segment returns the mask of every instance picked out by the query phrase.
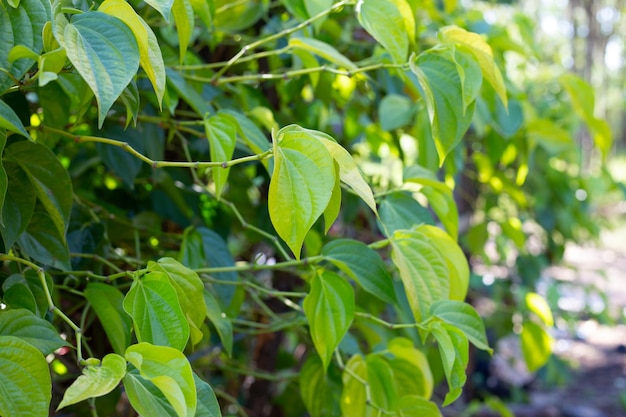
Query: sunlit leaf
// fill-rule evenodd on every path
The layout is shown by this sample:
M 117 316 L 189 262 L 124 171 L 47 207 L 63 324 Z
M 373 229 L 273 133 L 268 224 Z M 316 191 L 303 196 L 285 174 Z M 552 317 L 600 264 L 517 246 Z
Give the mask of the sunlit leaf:
M 274 145 L 274 171 L 270 182 L 268 202 L 271 221 L 280 237 L 285 241 L 297 258 L 299 258 L 302 245 L 307 232 L 326 209 L 331 197 L 335 182 L 335 172 L 333 159 L 324 144 L 308 131 L 301 129 L 293 129 L 288 126 L 277 133 Z
M 480 349 L 492 352 L 492 350 L 488 345 L 484 324 L 481 318 L 472 306 L 464 302 L 451 300 L 441 300 L 432 304 L 430 310 L 430 314 L 455 327 L 463 333 L 474 345 Z
M 210 153 L 211 161 L 216 162 L 225 162 L 231 160 L 236 144 L 236 127 L 228 116 L 218 114 L 204 119 L 204 125 L 206 134 L 210 147 Z M 212 167 L 213 178 L 216 189 L 215 193 L 217 198 L 220 198 L 224 185 L 227 181 L 230 169 L 229 167 Z
M 357 68 L 356 65 L 330 45 L 328 44 L 313 38 L 303 37 L 292 37 L 289 41 L 289 46 L 294 49 L 307 51 L 312 53 L 338 66 L 349 70 L 353 70 Z
M 439 322 L 432 322 L 430 326 L 430 330 L 437 342 L 449 390 L 445 397 L 443 404 L 445 406 L 453 402 L 460 396 L 467 377 L 465 371 L 468 361 L 468 341 L 461 331 L 449 325 Z
M 546 364 L 552 353 L 553 339 L 545 329 L 536 323 L 529 321 L 525 321 L 522 326 L 522 331 L 520 335 L 523 356 L 529 371 L 534 372 Z
M 194 23 L 194 14 L 193 9 L 189 0 L 173 0 L 172 13 L 176 26 L 176 31 L 178 35 L 179 45 L 179 59 L 182 64 L 183 61 L 193 33 Z
M 152 382 L 165 396 L 179 417 L 193 417 L 196 411 L 197 399 L 196 388 L 190 363 L 182 352 L 170 347 L 152 345 L 148 343 L 139 343 L 128 348 L 125 355 L 126 359 L 138 369 L 142 377 Z
M 116 354 L 107 354 L 99 365 L 89 365 L 84 368 L 82 375 L 77 378 L 66 390 L 62 400 L 56 410 L 75 404 L 86 399 L 105 395 L 115 389 L 126 373 L 126 360 L 122 357 Z
M 339 408 L 339 399 L 341 387 L 341 383 L 327 372 L 318 356 L 310 355 L 302 367 L 299 378 L 300 392 L 303 401 L 311 417 L 320 417 L 340 415 Z
M 342 416 L 347 417 L 364 417 L 367 407 L 367 397 L 365 385 L 368 380 L 368 370 L 363 356 L 359 355 L 353 355 L 347 362 L 342 376 L 343 384 L 343 388 L 341 394 L 341 406 Z
M 373 36 L 390 54 L 394 62 L 400 64 L 406 62 L 408 51 L 409 41 L 405 24 L 405 20 L 402 13 L 393 0 L 360 0 L 356 7 L 358 19 L 363 28 Z

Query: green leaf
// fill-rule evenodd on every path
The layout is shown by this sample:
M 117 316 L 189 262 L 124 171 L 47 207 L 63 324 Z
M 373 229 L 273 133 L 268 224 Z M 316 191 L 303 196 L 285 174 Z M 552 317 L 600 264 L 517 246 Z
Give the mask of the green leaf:
M 179 417 L 194 417 L 197 403 L 196 388 L 190 363 L 182 352 L 170 347 L 152 345 L 148 343 L 139 343 L 128 348 L 125 356 L 127 361 L 136 367 L 140 372 L 141 377 L 149 380 L 158 387 L 176 412 Z
M 26 308 L 39 317 L 45 318 L 49 310 L 49 306 L 46 292 L 37 272 L 33 270 L 28 270 L 21 274 L 14 274 L 5 279 L 2 285 L 2 289 L 4 292 L 4 303 L 14 309 L 22 308 Z M 45 278 L 47 288 L 51 293 L 54 287 L 52 279 L 50 275 L 46 273 Z
M 441 300 L 432 304 L 430 310 L 430 314 L 457 328 L 478 348 L 492 353 L 492 349 L 488 345 L 483 321 L 474 308 L 470 305 L 461 301 L 445 300 Z
M 508 105 L 505 84 L 501 73 L 495 62 L 492 49 L 481 35 L 467 31 L 457 26 L 447 26 L 439 30 L 439 36 L 442 42 L 453 44 L 472 54 L 480 67 L 483 76 L 495 90 L 506 108 Z
M 213 26 L 213 17 L 215 13 L 215 6 L 213 1 L 198 0 L 190 0 L 191 5 L 194 13 L 204 24 L 207 29 L 212 30 Z
M 34 62 L 30 60 L 18 60 L 12 63 L 9 62 L 9 53 L 15 45 L 21 45 L 35 52 L 41 51 L 43 47 L 42 34 L 45 23 L 49 21 L 51 17 L 50 2 L 38 0 L 23 0 L 11 2 L 17 7 L 7 7 L 6 3 L 0 3 L 0 40 L 0 68 L 8 70 L 8 74 L 0 71 L 0 96 L 8 88 L 15 84 L 13 78 L 21 80 L 26 73 L 33 66 Z
M 181 74 L 169 68 L 166 68 L 167 83 L 180 97 L 184 99 L 197 114 L 204 115 L 208 113 L 212 114 L 214 111 L 210 104 L 203 97 L 200 93 L 189 84 Z
M 336 142 L 329 136 L 320 132 L 310 131 L 314 133 L 318 138 L 326 147 L 328 151 L 339 167 L 339 172 L 340 180 L 351 188 L 368 206 L 376 215 L 377 212 L 376 205 L 374 197 L 370 187 L 364 179 L 356 163 L 348 151 Z
M 9 52 L 8 57 L 9 63 L 13 63 L 15 61 L 19 59 L 29 59 L 35 61 L 37 61 L 40 56 L 29 48 L 23 45 L 15 45 Z
M 359 355 L 353 355 L 347 362 L 342 375 L 343 387 L 341 394 L 341 406 L 342 416 L 347 417 L 362 417 L 366 416 L 367 404 L 367 398 L 366 389 L 364 383 L 368 382 L 368 370 L 363 356 Z
M 3 214 L 5 199 L 7 195 L 8 189 L 8 178 L 7 173 L 3 165 L 2 160 L 2 156 L 7 141 L 7 137 L 5 129 L 0 129 L 0 234 L 2 234 L 2 228 L 4 228 L 4 218 Z
M 140 279 L 135 279 L 129 291 L 125 296 L 123 304 L 124 309 L 133 319 L 133 324 L 138 341 L 143 342 L 149 342 L 156 345 L 170 346 L 182 351 L 187 343 L 189 336 L 189 325 L 182 311 L 175 288 L 170 284 L 170 279 L 165 273 L 152 271 L 145 275 Z
M 342 196 L 341 191 L 341 185 L 339 176 L 337 175 L 335 179 L 335 182 L 329 203 L 323 214 L 324 222 L 324 233 L 328 233 L 335 221 L 339 215 L 341 208 L 341 200 Z M 339 169 L 338 164 L 335 161 L 335 167 L 336 173 Z M 311 236 L 310 235 L 312 231 L 307 234 L 307 236 Z
M 39 61 L 39 65 L 40 73 L 38 81 L 38 86 L 43 87 L 49 83 L 58 79 L 58 74 L 64 69 L 67 58 L 66 50 L 63 48 L 58 48 L 40 56 Z
M 309 131 L 295 127 L 288 126 L 277 132 L 274 147 L 274 169 L 270 183 L 268 201 L 270 218 L 278 234 L 287 244 L 298 260 L 305 236 L 316 220 L 322 215 L 329 203 L 335 183 L 335 173 L 333 159 L 324 144 Z
M 594 114 L 595 108 L 595 95 L 593 89 L 590 84 L 580 77 L 571 73 L 567 73 L 559 76 L 559 81 L 569 96 L 574 110 L 579 117 L 584 120 L 587 121 L 595 118 Z
M 174 1 L 175 0 L 146 0 L 146 3 L 156 10 L 162 15 L 166 22 L 168 22 L 170 17 L 171 11 Z
M 418 232 L 406 231 L 396 231 L 391 238 L 392 250 L 392 260 L 398 268 L 412 312 L 417 323 L 425 320 L 428 316 L 430 305 L 439 300 L 447 299 L 449 292 L 449 273 L 446 260 L 426 236 Z
M 398 417 L 413 417 L 417 416 L 424 417 L 441 417 L 442 415 L 438 407 L 435 403 L 417 395 L 407 395 L 400 398 L 397 409 Z
M 66 25 L 64 29 L 62 45 L 66 48 L 68 58 L 92 90 L 98 103 L 98 124 L 100 128 L 110 108 L 135 75 L 139 67 L 140 55 L 139 49 L 133 33 L 126 24 L 117 18 L 101 12 L 90 11 L 74 16 L 71 22 Z
M 451 190 L 449 189 L 442 191 L 440 189 L 431 187 L 424 187 L 419 191 L 426 196 L 431 207 L 441 222 L 452 239 L 455 240 L 458 238 L 459 217 L 457 207 Z
M 0 100 L 0 128 L 5 129 L 11 132 L 17 133 L 27 138 L 32 140 L 19 118 L 15 113 L 12 108 L 7 105 L 4 101 Z
M 192 345 L 196 344 L 202 339 L 203 335 L 200 329 L 206 317 L 206 309 L 203 295 L 204 285 L 197 273 L 186 267 L 174 259 L 166 257 L 159 259 L 157 263 L 153 262 L 148 262 L 148 270 L 162 272 L 166 274 L 175 290 L 183 313 L 187 319 L 190 329 L 190 334 Z
M 26 229 L 17 240 L 21 250 L 42 264 L 49 265 L 65 270 L 70 270 L 70 259 L 69 250 L 66 243 L 64 233 L 60 233 L 49 213 L 40 201 L 38 201 L 29 224 Z
M 472 56 L 457 49 L 452 55 L 461 83 L 462 91 L 463 109 L 464 113 L 470 105 L 475 101 L 479 94 L 482 84 L 482 74 L 479 66 Z
M 225 162 L 231 160 L 235 149 L 236 141 L 236 127 L 231 117 L 222 114 L 218 114 L 210 117 L 205 117 L 204 124 L 206 134 L 210 147 L 210 153 L 211 161 L 216 162 Z M 216 189 L 215 194 L 218 199 L 220 198 L 223 188 L 228 179 L 230 167 L 212 167 L 213 178 Z
M 426 237 L 430 238 L 431 244 L 436 248 L 446 261 L 449 273 L 450 287 L 449 298 L 453 300 L 463 301 L 466 297 L 469 286 L 470 273 L 467 258 L 458 244 L 446 233 L 440 228 L 428 225 L 423 225 L 416 230 L 420 233 L 423 233 Z
M 97 365 L 89 365 L 84 368 L 81 375 L 66 389 L 62 400 L 58 406 L 57 410 L 90 398 L 104 396 L 116 388 L 126 373 L 126 361 L 122 356 L 112 353 L 104 356 L 101 363 Z
M 431 213 L 417 202 L 413 197 L 404 192 L 394 192 L 384 197 L 379 206 L 379 219 L 382 224 L 381 229 L 385 235 L 392 235 L 396 230 L 409 229 L 422 224 L 434 224 L 434 220 Z
M 402 64 L 406 62 L 408 52 L 409 42 L 405 20 L 402 13 L 393 0 L 362 0 L 357 3 L 357 14 L 359 22 L 364 29 L 373 36 L 375 40 L 381 44 L 391 56 L 393 60 L 396 64 Z
M 38 349 L 43 355 L 47 355 L 64 346 L 69 346 L 59 335 L 57 330 L 53 327 L 51 323 L 37 316 L 30 311 L 25 309 L 15 309 L 0 312 L 0 335 L 5 336 L 15 336 L 28 343 Z
M 130 344 L 132 323 L 130 318 L 123 308 L 124 295 L 116 288 L 110 285 L 99 283 L 89 283 L 84 292 L 85 297 L 98 317 L 101 323 L 114 351 L 118 354 L 122 355 Z
M 389 362 L 393 372 L 397 387 L 399 397 L 410 394 L 417 394 L 424 398 L 430 398 L 432 394 L 434 386 L 433 376 L 431 370 L 427 357 L 423 352 L 415 348 L 411 340 L 403 337 L 398 337 L 389 341 L 388 346 L 388 350 L 395 356 Z
M 138 45 L 139 50 L 140 64 L 151 82 L 157 96 L 159 104 L 161 104 L 165 90 L 165 83 L 166 81 L 164 64 L 157 38 L 152 30 L 125 0 L 105 0 L 98 8 L 99 11 L 118 18 L 125 23 L 132 32 Z
M 308 16 L 311 17 L 317 16 L 318 14 L 330 9 L 333 4 L 333 0 L 308 0 L 303 2 L 306 9 Z M 326 19 L 324 18 L 316 20 L 317 21 L 313 22 L 314 27 L 318 32 L 324 21 Z
M 172 12 L 176 26 L 176 32 L 178 33 L 179 47 L 179 59 L 181 64 L 183 63 L 187 48 L 190 43 L 194 27 L 194 16 L 193 9 L 189 0 L 173 0 Z
M 210 385 L 204 381 L 193 372 L 193 376 L 197 393 L 197 405 L 195 417 L 222 417 L 220 407 L 214 392 Z
M 13 336 L 2 336 L 0 338 L 0 393 L 0 414 L 4 417 L 38 417 L 48 415 L 52 389 L 50 373 L 45 358 L 40 351 L 25 341 Z
M 546 326 L 551 327 L 554 325 L 554 321 L 551 309 L 544 298 L 540 295 L 533 292 L 528 292 L 525 297 L 525 301 L 527 308 L 538 316 Z
M 59 235 L 64 238 L 70 215 L 73 201 L 72 184 L 67 171 L 62 165 L 51 150 L 42 145 L 26 141 L 21 141 L 8 146 L 5 151 L 5 159 L 17 163 L 26 174 L 38 199 L 45 209 L 57 230 Z
M 430 329 L 437 342 L 446 378 L 448 383 L 449 391 L 444 399 L 443 406 L 448 405 L 454 401 L 461 395 L 466 379 L 465 369 L 468 362 L 468 340 L 460 331 L 451 326 L 441 322 L 431 322 Z
M 310 355 L 302 367 L 299 378 L 300 394 L 308 412 L 313 417 L 335 416 L 340 415 L 339 404 L 339 397 L 341 389 L 341 384 L 327 372 L 318 356 Z
M 178 415 L 159 388 L 148 379 L 141 377 L 137 368 L 126 373 L 123 381 L 124 387 L 130 403 L 136 412 L 142 416 L 167 417 L 174 417 Z
M 229 357 L 232 355 L 233 333 L 232 325 L 230 321 L 222 310 L 214 296 L 209 292 L 205 290 L 203 293 L 204 297 L 204 302 L 206 305 L 206 311 L 207 317 L 215 327 Z
M 539 118 L 529 121 L 526 127 L 527 131 L 526 133 L 531 144 L 540 146 L 552 155 L 556 155 L 574 148 L 574 143 L 571 136 L 566 130 L 559 126 L 552 120 Z
M 520 336 L 522 351 L 525 362 L 530 372 L 534 372 L 546 364 L 552 353 L 553 339 L 545 329 L 536 323 L 529 321 L 525 321 L 522 326 L 522 330 Z
M 403 127 L 412 123 L 416 113 L 416 109 L 410 99 L 406 96 L 395 94 L 388 94 L 380 102 L 378 110 L 380 123 L 383 130 L 390 131 Z
M 410 58 L 409 64 L 413 73 L 417 78 L 417 87 L 425 102 L 430 119 L 432 134 L 439 156 L 440 165 L 451 150 L 458 144 L 469 127 L 472 120 L 475 102 L 468 107 L 464 106 L 463 95 L 463 85 L 454 56 L 454 52 L 449 50 L 438 51 L 434 50 L 429 50 L 420 54 L 416 59 Z
M 322 255 L 337 267 L 357 282 L 363 289 L 388 303 L 395 304 L 396 300 L 392 277 L 389 274 L 384 263 L 378 254 L 364 243 L 355 240 L 347 239 L 337 239 L 326 244 L 322 250 Z
M 234 34 L 250 27 L 265 15 L 269 7 L 269 0 L 263 0 L 239 2 L 231 0 L 213 0 L 215 4 L 216 14 L 214 20 L 215 27 L 220 31 Z
M 327 369 L 334 351 L 349 328 L 354 316 L 354 292 L 349 283 L 336 274 L 328 271 L 318 272 L 311 281 L 311 290 L 304 300 L 303 305 L 305 314 L 309 323 L 311 336 L 315 347 L 322 361 L 324 369 Z
M 371 354 L 366 357 L 366 362 L 368 373 L 368 381 L 372 398 L 372 403 L 383 409 L 390 410 L 394 410 L 397 404 L 397 399 L 396 385 L 394 379 L 394 375 L 390 366 L 386 358 L 380 355 Z
M 303 37 L 293 37 L 289 39 L 289 47 L 298 50 L 310 52 L 342 68 L 349 70 L 353 70 L 357 68 L 355 64 L 329 44 L 313 38 Z M 307 0 L 307 6 L 309 3 Z

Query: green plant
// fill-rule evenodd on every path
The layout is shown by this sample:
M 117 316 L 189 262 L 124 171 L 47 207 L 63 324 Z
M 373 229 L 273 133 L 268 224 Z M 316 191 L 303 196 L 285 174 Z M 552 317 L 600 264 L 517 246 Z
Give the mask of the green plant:
M 471 125 L 490 132 L 520 133 L 519 149 L 524 149 L 519 100 L 512 102 L 499 61 L 485 37 L 469 31 L 474 18 L 451 1 L 446 6 L 402 0 L 256 2 L 176 0 L 76 2 L 37 0 L 3 0 L 0 9 L 0 70 L 0 195 L 3 275 L 0 320 L 0 392 L 0 416 L 47 415 L 49 407 L 61 413 L 108 415 L 129 404 L 140 415 L 262 415 L 260 410 L 272 406 L 287 415 L 440 415 L 439 407 L 457 400 L 465 383 L 469 343 L 489 352 L 483 322 L 465 299 L 469 282 L 469 266 L 458 243 L 459 219 L 453 190 L 468 160 L 461 145 Z M 439 371 L 450 388 L 444 399 L 432 398 Z M 506 183 L 512 193 L 519 193 L 520 181 Z M 539 301 L 528 308 L 543 318 Z M 497 144 L 504 139 L 493 134 L 488 139 Z M 527 163 L 523 151 L 512 158 Z

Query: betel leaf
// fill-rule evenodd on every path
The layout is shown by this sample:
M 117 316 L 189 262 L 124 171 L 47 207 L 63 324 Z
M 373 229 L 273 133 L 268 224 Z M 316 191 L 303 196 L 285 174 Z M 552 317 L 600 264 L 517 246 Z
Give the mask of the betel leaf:
M 471 124 L 475 102 L 466 107 L 463 101 L 463 86 L 454 57 L 454 51 L 448 50 L 430 50 L 422 53 L 415 58 L 408 59 L 410 67 L 417 80 L 417 87 L 427 107 L 431 126 L 432 134 L 439 156 L 440 165 L 451 150 L 458 144 Z
M 202 380 L 194 371 L 193 376 L 196 388 L 197 396 L 197 405 L 195 417 L 220 417 L 222 416 L 219 403 L 213 390 L 209 384 Z
M 139 67 L 140 57 L 139 47 L 131 29 L 123 22 L 117 18 L 101 12 L 90 11 L 75 16 L 64 26 L 63 39 L 60 43 L 66 48 L 68 58 L 92 90 L 98 103 L 98 124 L 100 128 L 110 108 L 135 75 Z
M 4 101 L 0 100 L 0 129 L 5 129 L 11 132 L 17 133 L 27 138 L 32 140 L 19 118 L 15 113 L 12 108 L 7 105 Z
M 333 159 L 324 144 L 307 130 L 293 128 L 288 126 L 277 132 L 274 144 L 274 170 L 270 181 L 268 201 L 270 218 L 278 234 L 287 244 L 295 256 L 299 259 L 304 238 L 316 220 L 323 214 L 330 200 L 335 182 L 335 172 Z
M 136 368 L 126 373 L 123 380 L 124 388 L 130 403 L 133 408 L 139 415 L 144 416 L 171 417 L 176 417 L 177 414 L 167 399 L 157 386 L 148 379 L 142 377 Z
M 341 394 L 341 400 L 340 404 L 342 413 L 341 415 L 345 417 L 364 417 L 368 407 L 367 403 L 368 399 L 365 385 L 368 381 L 368 370 L 363 356 L 359 355 L 354 355 L 347 361 L 342 375 L 343 387 Z
M 460 396 L 467 377 L 465 371 L 468 361 L 468 354 L 469 348 L 468 341 L 461 331 L 445 323 L 439 322 L 431 322 L 429 328 L 430 331 L 436 339 L 446 379 L 448 383 L 449 391 L 446 395 L 443 404 L 445 406 L 453 402 Z
M 105 0 L 98 8 L 99 11 L 118 18 L 122 21 L 130 28 L 134 35 L 139 48 L 140 64 L 151 82 L 156 94 L 159 104 L 161 104 L 165 89 L 165 84 L 166 80 L 164 63 L 159 45 L 154 32 L 126 1 L 122 0 Z
M 42 354 L 47 355 L 60 348 L 69 345 L 59 335 L 57 331 L 50 322 L 37 316 L 30 311 L 25 309 L 15 309 L 0 312 L 0 335 L 5 336 L 15 336 L 37 348 Z
M 553 339 L 547 331 L 541 326 L 531 321 L 525 321 L 522 326 L 522 330 L 520 336 L 522 351 L 524 359 L 529 371 L 534 372 L 546 364 L 552 353 Z
M 38 306 L 33 293 L 24 277 L 18 274 L 12 274 L 4 280 L 2 284 L 3 298 L 3 303 L 12 309 L 24 309 L 33 313 L 34 314 L 40 314 Z
M 303 308 L 309 324 L 311 336 L 315 347 L 322 361 L 324 369 L 327 369 L 334 351 L 349 328 L 354 316 L 354 291 L 350 284 L 338 275 L 329 271 L 321 271 L 316 274 L 311 281 L 311 288 L 303 303 Z
M 441 229 L 430 225 L 424 225 L 417 228 L 417 232 L 421 233 L 428 237 L 433 245 L 440 253 L 446 261 L 449 273 L 450 287 L 449 298 L 453 300 L 463 301 L 466 297 L 469 286 L 469 281 L 470 273 L 467 259 L 459 245 L 445 232 Z
M 322 255 L 328 260 L 358 283 L 363 289 L 384 301 L 393 304 L 396 300 L 392 277 L 388 274 L 385 264 L 377 253 L 365 244 L 359 241 L 348 239 L 337 239 L 326 244 L 322 250 Z
M 152 271 L 140 278 L 134 280 L 130 290 L 125 296 L 123 304 L 124 309 L 133 319 L 133 324 L 138 341 L 143 342 L 149 342 L 156 345 L 170 346 L 182 351 L 187 343 L 189 336 L 189 325 L 183 313 L 175 290 L 166 274 L 161 272 Z
M 41 318 L 45 318 L 49 310 L 47 292 L 53 293 L 54 287 L 52 278 L 49 274 L 45 273 L 45 283 L 42 282 L 37 271 L 30 269 L 21 274 L 14 274 L 5 279 L 2 285 L 4 293 L 4 302 L 12 308 L 26 308 Z M 13 297 L 13 287 L 20 287 L 25 296 L 28 297 L 28 300 L 21 300 L 17 297 Z M 21 301 L 25 301 L 25 304 L 20 304 Z
M 39 201 L 45 209 L 57 230 L 58 234 L 64 238 L 70 215 L 73 201 L 72 184 L 67 171 L 59 161 L 51 150 L 41 144 L 25 141 L 21 141 L 8 146 L 5 151 L 5 159 L 16 163 L 26 174 Z
M 457 48 L 451 56 L 456 66 L 459 77 L 461 82 L 462 92 L 463 111 L 465 112 L 470 105 L 474 103 L 479 94 L 482 84 L 482 73 L 478 64 L 471 55 L 460 50 Z
M 101 283 L 89 283 L 84 292 L 85 297 L 95 312 L 101 323 L 114 351 L 118 354 L 122 355 L 130 344 L 132 323 L 131 319 L 128 314 L 124 311 L 123 306 L 124 295 L 115 287 Z
M 532 146 L 539 146 L 543 148 L 550 154 L 555 155 L 571 150 L 574 146 L 574 142 L 569 132 L 550 119 L 544 118 L 538 118 L 528 122 L 526 126 L 526 131 L 529 141 Z
M 194 27 L 194 14 L 193 9 L 189 0 L 174 0 L 171 11 L 176 25 L 176 31 L 178 35 L 179 45 L 179 57 L 180 63 L 182 63 L 192 36 Z
M 36 417 L 48 415 L 52 389 L 50 373 L 47 362 L 41 352 L 25 341 L 17 337 L 0 335 L 0 393 L 0 414 L 4 417 Z
M 393 192 L 382 199 L 379 206 L 379 220 L 382 225 L 378 225 L 385 235 L 391 235 L 397 230 L 405 229 L 407 230 L 422 224 L 434 224 L 434 220 L 432 214 L 426 208 L 421 205 L 409 194 L 405 192 Z
M 341 200 L 342 196 L 341 191 L 341 183 L 338 174 L 335 178 L 335 184 L 332 191 L 331 197 L 327 206 L 323 213 L 324 223 L 324 233 L 328 233 L 335 221 L 339 215 L 341 208 Z M 337 163 L 335 160 L 335 171 L 338 172 L 339 168 Z M 311 231 L 307 236 L 307 237 L 311 237 Z
M 474 345 L 480 349 L 485 350 L 491 353 L 492 349 L 488 346 L 488 342 L 486 336 L 484 324 L 481 318 L 472 306 L 464 302 L 451 300 L 441 300 L 432 304 L 430 310 L 431 315 L 455 327 L 463 333 Z
M 373 36 L 375 40 L 381 44 L 387 51 L 395 63 L 402 64 L 406 62 L 408 52 L 409 44 L 408 34 L 404 17 L 402 13 L 393 0 L 360 0 L 357 4 L 356 9 L 359 22 L 364 29 Z
M 218 112 L 218 114 L 226 114 L 233 118 L 237 127 L 237 132 L 240 138 L 247 147 L 255 154 L 260 154 L 267 151 L 271 145 L 268 139 L 258 126 L 253 123 L 250 119 L 243 114 L 229 109 L 223 109 Z M 266 168 L 269 173 L 273 172 L 273 159 L 267 158 L 260 161 Z
M 203 293 L 204 298 L 204 302 L 206 306 L 206 314 L 208 319 L 215 327 L 226 351 L 229 357 L 232 355 L 233 333 L 232 325 L 230 321 L 222 310 L 219 304 L 213 295 L 209 292 L 205 290 Z
M 170 17 L 171 11 L 174 1 L 175 0 L 146 0 L 146 3 L 160 13 L 167 23 Z
M 333 4 L 334 0 L 308 0 L 303 2 L 309 18 L 310 17 L 318 16 L 317 15 L 330 9 Z M 313 21 L 314 29 L 319 30 L 323 23 L 326 17 Z
M 417 416 L 424 417 L 441 417 L 442 415 L 440 410 L 435 403 L 417 395 L 407 395 L 402 397 L 401 397 L 398 403 L 397 412 L 398 417 L 413 417 Z
M 148 270 L 162 272 L 166 274 L 175 290 L 183 313 L 187 319 L 190 329 L 190 334 L 192 345 L 196 344 L 202 339 L 203 335 L 200 328 L 204 321 L 206 316 L 206 309 L 203 296 L 204 284 L 195 272 L 181 264 L 172 258 L 165 257 L 160 259 L 156 263 L 151 261 L 148 264 Z
M 428 186 L 421 189 L 420 192 L 425 196 L 426 196 L 431 207 L 452 239 L 455 240 L 458 238 L 459 216 L 454 196 L 450 189 L 442 190 Z
M 0 235 L 4 226 L 4 220 L 3 211 L 6 195 L 7 197 L 8 185 L 8 178 L 7 173 L 3 165 L 2 160 L 2 156 L 7 140 L 6 130 L 0 128 Z
M 65 240 L 65 235 L 60 233 L 49 213 L 39 200 L 36 205 L 31 219 L 26 229 L 20 236 L 17 241 L 22 251 L 34 259 L 43 264 L 50 265 L 65 270 L 70 270 L 70 259 L 69 250 Z
M 413 342 L 409 339 L 401 337 L 397 337 L 389 341 L 387 348 L 394 355 L 394 359 L 390 360 L 390 364 L 394 373 L 396 381 L 402 374 L 405 378 L 406 384 L 399 382 L 397 383 L 399 395 L 401 398 L 403 393 L 410 394 L 416 394 L 426 398 L 430 398 L 432 394 L 434 386 L 434 380 L 428 360 L 425 354 L 414 347 Z
M 126 361 L 122 356 L 111 353 L 104 356 L 100 364 L 94 365 L 87 365 L 83 370 L 81 375 L 69 386 L 65 392 L 62 400 L 58 406 L 57 410 L 84 400 L 90 398 L 104 396 L 116 388 L 126 373 Z
M 190 0 L 191 5 L 194 13 L 204 24 L 207 29 L 212 30 L 213 24 L 213 17 L 215 14 L 215 7 L 214 2 L 208 2 L 201 0 Z
M 125 355 L 126 359 L 139 370 L 140 376 L 151 381 L 163 394 L 172 406 L 179 417 L 194 417 L 197 403 L 196 388 L 190 363 L 181 351 L 167 346 L 157 346 L 146 343 L 139 343 L 128 348 Z
M 395 409 L 398 400 L 394 375 L 388 361 L 384 356 L 375 354 L 366 355 L 366 362 L 368 373 L 368 382 L 372 399 L 372 403 L 380 409 L 389 410 Z
M 7 7 L 5 2 L 0 3 L 0 40 L 0 68 L 7 69 L 8 73 L 0 72 L 0 94 L 14 84 L 14 79 L 20 80 L 32 66 L 34 62 L 30 60 L 20 60 L 10 63 L 8 59 L 9 52 L 15 45 L 22 45 L 36 52 L 40 52 L 43 46 L 42 33 L 45 24 L 51 18 L 50 2 L 38 0 L 21 0 L 16 7 Z
M 417 323 L 427 319 L 431 303 L 439 300 L 447 299 L 449 292 L 448 268 L 445 259 L 438 250 L 434 247 L 426 236 L 420 233 L 411 231 L 397 231 L 391 236 L 392 254 L 392 260 L 397 267 L 413 314 Z
M 212 162 L 224 162 L 229 161 L 232 157 L 235 149 L 236 141 L 236 127 L 231 117 L 223 114 L 218 114 L 213 116 L 205 117 L 204 124 L 206 134 L 210 148 L 210 157 Z M 223 188 L 228 179 L 230 167 L 222 167 L 218 166 L 212 168 L 213 181 L 215 182 L 215 194 L 218 199 L 220 198 Z
M 546 301 L 542 296 L 538 294 L 533 292 L 528 292 L 525 297 L 525 303 L 527 308 L 532 312 L 537 315 L 545 325 L 550 327 L 554 325 L 554 320 L 551 309 Z
M 317 39 L 301 37 L 292 37 L 289 41 L 289 47 L 298 50 L 310 52 L 338 66 L 349 70 L 353 70 L 357 68 L 356 65 L 330 45 Z
M 412 123 L 416 112 L 416 108 L 409 98 L 403 95 L 395 94 L 387 94 L 380 102 L 378 109 L 378 113 L 381 126 L 383 130 L 390 131 L 403 127 Z
M 319 357 L 315 355 L 310 355 L 302 367 L 299 378 L 300 394 L 307 410 L 312 417 L 336 416 L 341 415 L 339 408 L 339 398 L 341 390 L 341 384 L 334 374 L 326 371 Z
M 442 42 L 454 44 L 473 55 L 481 69 L 483 77 L 494 89 L 506 107 L 508 103 L 507 98 L 506 89 L 502 75 L 494 59 L 493 52 L 486 40 L 481 35 L 467 31 L 457 26 L 447 26 L 439 30 L 439 37 Z

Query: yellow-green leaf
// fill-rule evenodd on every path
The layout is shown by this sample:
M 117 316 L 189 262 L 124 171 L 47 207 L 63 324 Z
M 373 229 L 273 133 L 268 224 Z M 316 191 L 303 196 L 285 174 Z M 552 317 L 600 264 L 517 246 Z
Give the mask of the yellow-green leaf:
M 299 258 L 304 238 L 314 223 L 325 211 L 330 201 L 336 178 L 334 161 L 324 144 L 309 131 L 295 126 L 288 126 L 278 131 L 274 144 L 274 168 L 270 183 L 268 201 L 270 218 L 278 234 L 287 244 L 297 258 Z
M 193 9 L 189 0 L 174 0 L 172 11 L 178 35 L 179 45 L 179 58 L 181 63 L 183 62 L 185 54 L 193 33 L 194 25 L 194 14 Z
M 231 117 L 225 114 L 219 114 L 205 118 L 204 123 L 206 135 L 210 146 L 210 157 L 212 162 L 225 162 L 232 158 L 236 143 L 236 126 Z M 218 199 L 220 198 L 223 188 L 228 179 L 230 168 L 219 167 L 212 167 L 213 180 L 215 183 L 215 194 Z
M 448 26 L 440 29 L 439 33 L 440 39 L 445 43 L 451 43 L 460 46 L 472 54 L 477 61 L 482 71 L 484 77 L 494 89 L 506 107 L 508 105 L 506 89 L 502 75 L 494 60 L 493 52 L 490 46 L 482 36 L 478 34 L 466 31 L 466 30 L 456 26 Z
M 124 358 L 116 354 L 107 354 L 98 365 L 88 365 L 83 370 L 83 374 L 76 379 L 66 390 L 62 400 L 57 409 L 58 410 L 65 407 L 79 402 L 89 398 L 98 397 L 105 395 L 112 391 L 119 383 L 126 373 L 126 362 Z
M 159 45 L 155 35 L 152 30 L 146 23 L 134 10 L 126 0 L 105 0 L 100 6 L 98 10 L 109 15 L 116 17 L 122 21 L 131 29 L 139 47 L 140 64 L 151 82 L 157 96 L 159 105 L 162 101 L 165 90 L 165 68 Z
M 523 356 L 529 371 L 534 372 L 546 364 L 552 353 L 553 339 L 542 326 L 530 321 L 523 322 L 522 331 L 520 337 Z
M 540 295 L 534 292 L 530 292 L 525 295 L 525 300 L 527 308 L 538 316 L 546 326 L 552 327 L 554 325 L 554 321 L 551 309 L 544 298 Z

